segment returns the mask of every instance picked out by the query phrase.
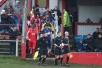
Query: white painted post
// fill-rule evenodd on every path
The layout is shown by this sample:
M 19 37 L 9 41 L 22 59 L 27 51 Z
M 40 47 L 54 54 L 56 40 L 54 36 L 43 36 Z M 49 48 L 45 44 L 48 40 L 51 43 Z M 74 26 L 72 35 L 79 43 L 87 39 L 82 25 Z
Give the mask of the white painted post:
M 18 39 L 16 39 L 16 57 L 18 57 Z

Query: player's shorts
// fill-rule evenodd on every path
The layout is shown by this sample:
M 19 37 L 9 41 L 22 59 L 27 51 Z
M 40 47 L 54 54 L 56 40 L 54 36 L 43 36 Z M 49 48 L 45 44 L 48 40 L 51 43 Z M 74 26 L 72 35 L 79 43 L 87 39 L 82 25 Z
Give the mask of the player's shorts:
M 39 53 L 41 54 L 39 55 L 47 55 L 48 50 L 46 49 L 40 49 Z
M 28 41 L 28 46 L 31 47 L 36 46 L 36 42 L 34 42 Z
M 62 55 L 62 49 L 57 47 L 56 46 L 54 51 L 55 55 Z
M 63 50 L 63 54 L 70 53 L 70 51 L 69 47 L 64 47 Z

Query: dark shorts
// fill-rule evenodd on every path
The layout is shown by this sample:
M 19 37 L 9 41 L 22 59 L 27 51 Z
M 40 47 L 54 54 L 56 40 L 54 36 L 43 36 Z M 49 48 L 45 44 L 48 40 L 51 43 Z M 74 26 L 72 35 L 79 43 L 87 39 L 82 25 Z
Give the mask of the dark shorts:
M 48 50 L 46 49 L 40 49 L 39 53 L 40 51 L 40 55 L 47 55 Z
M 64 49 L 63 47 L 63 54 L 70 53 L 70 51 L 69 47 L 65 47 Z
M 60 48 L 55 47 L 55 52 L 54 50 L 55 55 L 62 55 L 62 49 Z

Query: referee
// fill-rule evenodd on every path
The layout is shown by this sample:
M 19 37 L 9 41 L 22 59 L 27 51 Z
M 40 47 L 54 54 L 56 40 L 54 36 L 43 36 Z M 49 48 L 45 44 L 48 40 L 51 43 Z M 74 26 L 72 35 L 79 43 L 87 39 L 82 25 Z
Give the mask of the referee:
M 62 65 L 63 56 L 62 53 L 62 48 L 64 47 L 61 46 L 63 42 L 63 37 L 61 37 L 61 32 L 58 32 L 58 36 L 56 37 L 54 41 L 55 51 L 55 62 L 54 63 L 56 67 L 57 65 L 57 63 L 60 58 L 60 65 Z
M 68 35 L 69 37 L 69 32 L 66 31 L 65 33 L 64 42 L 63 54 L 67 54 L 66 63 L 67 66 L 68 64 L 70 53 L 69 43 L 69 39 Z
M 50 45 L 50 41 L 47 36 L 48 36 L 48 33 L 44 32 L 44 37 L 42 37 L 40 38 L 38 43 L 39 45 L 38 49 L 40 54 L 39 60 L 38 64 L 40 65 L 40 62 L 41 64 L 41 65 L 45 66 L 44 65 L 44 63 L 46 60 L 47 51 L 49 50 L 47 50 L 49 43 Z M 41 62 L 41 61 L 42 59 L 42 63 Z

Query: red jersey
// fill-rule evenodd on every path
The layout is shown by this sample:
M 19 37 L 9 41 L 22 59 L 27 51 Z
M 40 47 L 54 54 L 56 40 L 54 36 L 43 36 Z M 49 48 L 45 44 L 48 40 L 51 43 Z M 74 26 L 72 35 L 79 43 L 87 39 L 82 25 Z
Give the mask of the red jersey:
M 36 20 L 35 24 L 38 29 L 38 32 L 40 32 L 40 26 L 41 22 L 40 18 L 36 17 L 38 18 L 35 18 L 35 22 Z
M 38 32 L 37 28 L 32 29 L 32 28 L 28 30 L 27 34 L 27 38 L 31 40 L 30 42 L 34 43 L 33 44 L 33 46 L 36 46 L 37 36 L 37 32 Z

